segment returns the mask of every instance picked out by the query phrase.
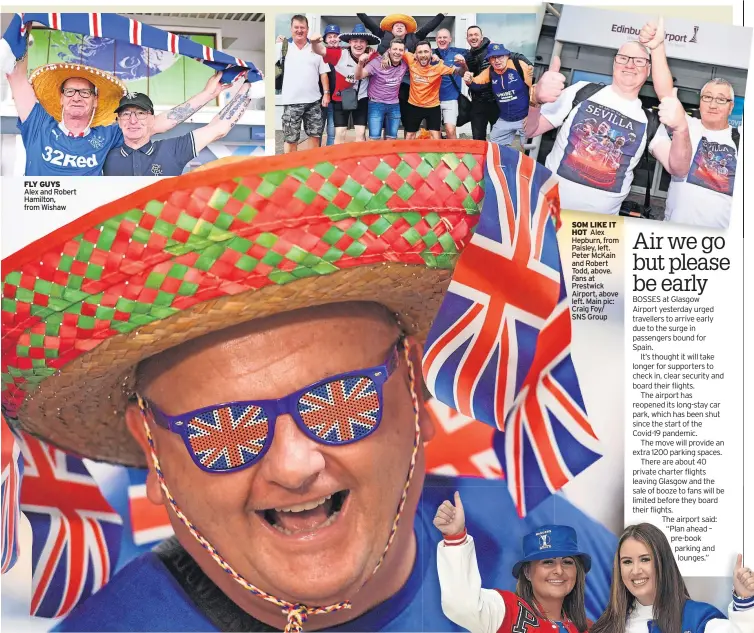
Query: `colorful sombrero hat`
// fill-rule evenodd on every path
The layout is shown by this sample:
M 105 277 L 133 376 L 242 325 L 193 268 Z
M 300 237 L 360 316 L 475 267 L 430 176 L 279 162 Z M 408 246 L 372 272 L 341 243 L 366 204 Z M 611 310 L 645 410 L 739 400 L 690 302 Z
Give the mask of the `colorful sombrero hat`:
M 341 301 L 376 301 L 396 312 L 406 332 L 424 340 L 445 291 L 458 255 L 477 222 L 483 190 L 486 143 L 479 141 L 387 142 L 342 146 L 270 158 L 252 158 L 161 181 L 97 209 L 4 259 L 2 271 L 2 397 L 4 410 L 17 426 L 62 448 L 93 459 L 142 466 L 145 456 L 127 431 L 123 418 L 138 361 L 188 340 L 245 321 L 303 307 Z
M 355 25 L 352 31 L 347 33 L 343 33 L 338 36 L 341 41 L 349 42 L 352 39 L 364 39 L 370 44 L 380 44 L 380 38 L 373 34 L 367 31 L 363 24 L 360 23 Z
M 61 63 L 55 63 L 40 67 L 33 71 L 29 80 L 42 107 L 59 122 L 62 117 L 62 110 L 60 100 L 60 90 L 63 82 L 70 78 L 79 77 L 86 79 L 96 86 L 98 97 L 98 102 L 91 125 L 92 127 L 111 124 L 115 121 L 115 110 L 118 106 L 120 100 L 127 91 L 124 83 L 111 73 L 81 64 Z
M 391 31 L 395 23 L 403 23 L 406 27 L 408 33 L 414 33 L 417 29 L 417 22 L 413 17 L 403 14 L 390 14 L 384 18 L 380 23 L 380 29 L 387 32 Z

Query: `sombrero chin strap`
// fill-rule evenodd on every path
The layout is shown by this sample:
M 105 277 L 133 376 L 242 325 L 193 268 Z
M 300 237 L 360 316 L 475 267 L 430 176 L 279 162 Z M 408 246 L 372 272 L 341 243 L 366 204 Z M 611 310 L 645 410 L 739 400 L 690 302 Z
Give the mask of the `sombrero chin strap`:
M 146 406 L 141 397 L 137 395 L 138 405 L 142 413 L 142 419 L 149 445 L 151 458 L 162 490 L 175 514 L 204 549 L 206 549 L 217 564 L 239 584 L 248 590 L 251 594 L 280 607 L 287 618 L 285 633 L 299 633 L 303 631 L 303 626 L 310 615 L 320 615 L 351 608 L 351 601 L 345 601 L 323 607 L 317 606 L 313 607 L 301 604 L 295 604 L 278 598 L 256 587 L 235 571 L 210 542 L 204 538 L 196 527 L 185 515 L 168 489 L 156 454 L 153 438 L 147 422 Z M 370 577 L 367 581 L 373 577 L 381 566 L 396 535 L 415 469 L 420 438 L 419 415 L 419 407 L 416 391 L 416 385 L 414 368 L 409 355 L 409 346 L 404 343 L 404 354 L 408 367 L 410 383 L 410 390 L 414 412 L 414 443 L 408 472 L 401 497 L 385 548 Z

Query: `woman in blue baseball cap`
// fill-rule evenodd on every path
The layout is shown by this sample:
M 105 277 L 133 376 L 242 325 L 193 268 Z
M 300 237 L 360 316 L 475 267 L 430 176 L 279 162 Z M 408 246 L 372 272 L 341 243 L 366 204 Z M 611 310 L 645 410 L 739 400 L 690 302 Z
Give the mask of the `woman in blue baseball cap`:
M 464 509 L 458 492 L 455 492 L 455 504 L 445 500 L 439 507 L 433 522 L 443 535 L 443 540 L 438 546 L 437 561 L 444 614 L 452 621 L 473 633 L 584 633 L 591 624 L 587 619 L 584 603 L 586 575 L 591 566 L 591 557 L 579 549 L 575 529 L 562 525 L 545 525 L 525 535 L 523 539 L 523 556 L 513 565 L 512 572 L 517 581 L 516 592 L 482 589 L 473 537 L 466 533 Z
M 728 618 L 713 605 L 691 600 L 686 586 L 675 560 L 672 548 L 665 535 L 660 529 L 647 522 L 627 527 L 619 539 L 614 561 L 610 600 L 606 610 L 593 627 L 592 633 L 741 633 L 754 631 L 754 572 L 743 565 L 743 557 L 739 555 L 733 573 L 733 599 L 728 608 Z

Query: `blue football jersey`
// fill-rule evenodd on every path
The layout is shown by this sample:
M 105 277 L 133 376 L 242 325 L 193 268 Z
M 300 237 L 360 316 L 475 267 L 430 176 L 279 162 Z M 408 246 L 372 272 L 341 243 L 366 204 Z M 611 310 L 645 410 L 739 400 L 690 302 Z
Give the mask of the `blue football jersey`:
M 123 136 L 118 124 L 91 128 L 88 134 L 82 137 L 70 137 L 60 128 L 58 122 L 37 102 L 26 120 L 17 124 L 25 147 L 26 155 L 25 176 L 101 176 L 103 167 L 108 151 L 123 144 Z

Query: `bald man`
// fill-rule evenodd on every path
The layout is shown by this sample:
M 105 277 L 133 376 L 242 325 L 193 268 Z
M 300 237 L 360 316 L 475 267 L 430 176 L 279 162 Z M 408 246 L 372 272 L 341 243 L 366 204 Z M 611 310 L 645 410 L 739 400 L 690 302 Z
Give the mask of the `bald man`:
M 618 215 L 622 203 L 630 191 L 634 170 L 640 161 L 647 141 L 648 119 L 638 95 L 650 74 L 655 56 L 664 56 L 664 32 L 659 25 L 653 28 L 654 38 L 644 43 L 627 41 L 614 55 L 612 84 L 589 92 L 590 96 L 582 100 L 578 92 L 589 86 L 589 82 L 578 82 L 565 89 L 565 76 L 560 73 L 560 58 L 553 57 L 550 69 L 542 75 L 533 92 L 526 127 L 526 137 L 534 137 L 560 126 L 554 146 L 544 164 L 559 176 L 561 204 L 563 209 Z M 687 121 L 681 104 L 673 94 L 664 98 L 658 115 L 673 139 L 669 151 L 678 172 L 688 171 L 691 153 Z

